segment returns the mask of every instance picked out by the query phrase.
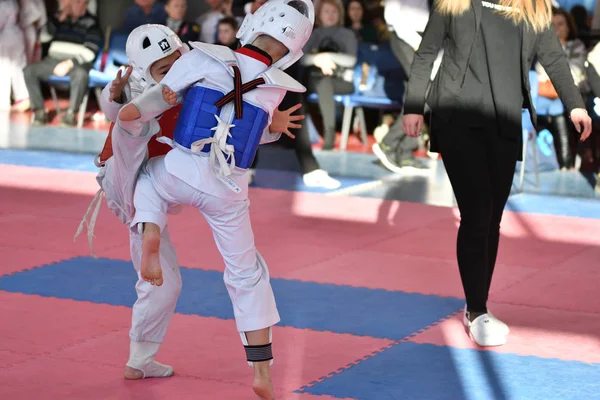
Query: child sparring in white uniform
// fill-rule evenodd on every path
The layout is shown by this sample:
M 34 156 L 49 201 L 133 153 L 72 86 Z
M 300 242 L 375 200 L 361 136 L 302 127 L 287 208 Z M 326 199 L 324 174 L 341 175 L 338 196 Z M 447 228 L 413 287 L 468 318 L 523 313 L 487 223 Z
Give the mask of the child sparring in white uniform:
M 102 197 L 106 197 L 108 207 L 126 226 L 130 226 L 134 213 L 133 196 L 140 168 L 150 158 L 166 154 L 172 148 L 157 142 L 155 134 L 172 138 L 180 107 L 175 107 L 162 114 L 160 118 L 143 123 L 139 121 L 121 121 L 117 116 L 123 104 L 159 82 L 180 55 L 189 51 L 173 31 L 162 25 L 145 25 L 135 29 L 128 37 L 127 54 L 131 65 L 123 77 L 120 72 L 112 84 L 104 88 L 100 101 L 101 107 L 107 118 L 113 122 L 103 151 L 97 156 L 96 165 L 100 168 L 97 180 L 101 187 L 82 222 L 76 235 L 81 232 L 85 224 L 89 224 L 88 239 L 92 249 L 93 228 Z M 176 253 L 166 227 L 161 234 L 160 251 L 160 263 L 164 266 L 165 282 L 160 289 L 141 278 L 140 271 L 142 252 L 142 236 L 136 228 L 129 231 L 131 259 L 138 274 L 136 289 L 138 298 L 133 307 L 130 349 L 130 355 L 125 372 L 125 378 L 132 379 L 172 376 L 174 368 L 153 361 L 164 338 L 181 290 L 182 284 Z M 276 112 L 277 128 L 285 129 L 298 127 L 290 121 L 302 119 L 302 116 L 290 116 L 297 106 L 283 112 Z
M 302 55 L 302 49 L 311 34 L 314 20 L 314 8 L 310 0 L 270 0 L 253 14 L 247 15 L 238 33 L 243 48 L 235 52 L 225 47 L 192 42 L 193 49 L 177 60 L 160 84 L 146 91 L 121 109 L 119 119 L 143 122 L 150 121 L 170 108 L 175 102 L 175 92 L 182 107 L 172 141 L 167 140 L 174 148 L 166 156 L 153 158 L 144 165 L 137 182 L 134 199 L 135 213 L 131 226 L 144 231 L 144 239 L 141 276 L 159 285 L 168 277 L 161 275 L 165 268 L 157 257 L 160 237 L 166 226 L 168 208 L 178 204 L 194 206 L 202 213 L 212 229 L 214 238 L 225 262 L 224 280 L 232 302 L 237 328 L 245 348 L 248 363 L 255 367 L 254 391 L 262 398 L 273 398 L 269 367 L 273 359 L 271 347 L 271 327 L 280 320 L 270 282 L 266 263 L 256 249 L 249 215 L 248 182 L 247 170 L 251 165 L 259 144 L 275 141 L 281 134 L 272 135 L 268 129 L 274 112 L 288 90 L 302 92 L 305 88 L 281 70 L 297 61 Z
M 107 145 L 112 147 L 108 152 L 110 156 L 107 160 L 103 159 L 105 148 L 96 163 L 100 168 L 97 178 L 100 188 L 76 235 L 80 233 L 92 209 L 96 209 L 88 225 L 88 238 L 91 242 L 95 220 L 101 202 L 102 194 L 106 197 L 108 208 L 129 228 L 135 213 L 133 199 L 136 182 L 140 169 L 150 156 L 149 147 L 158 131 L 173 129 L 175 116 L 166 114 L 158 120 L 153 119 L 143 123 L 136 121 L 122 121 L 116 117 L 124 103 L 158 83 L 177 58 L 189 50 L 172 30 L 163 25 L 145 25 L 135 29 L 128 37 L 126 51 L 131 65 L 124 77 L 119 74 L 113 83 L 104 88 L 100 101 L 101 108 L 109 120 L 113 122 Z M 140 274 L 142 251 L 142 236 L 137 229 L 129 229 L 131 259 L 138 276 L 136 286 L 137 298 L 132 311 L 132 326 L 130 332 L 130 355 L 125 372 L 125 378 L 132 379 L 172 376 L 173 367 L 157 363 L 154 359 L 164 338 L 182 287 L 182 282 L 175 250 L 167 229 L 161 233 L 160 262 L 164 267 L 166 282 L 160 289 L 143 279 Z M 112 91 L 120 100 L 110 98 Z

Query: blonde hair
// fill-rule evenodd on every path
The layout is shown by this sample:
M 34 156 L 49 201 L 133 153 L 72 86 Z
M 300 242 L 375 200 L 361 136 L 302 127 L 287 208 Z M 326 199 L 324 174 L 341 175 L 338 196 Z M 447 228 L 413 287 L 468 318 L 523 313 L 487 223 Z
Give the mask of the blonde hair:
M 496 10 L 501 14 L 510 19 L 516 24 L 524 23 L 535 32 L 540 32 L 548 28 L 552 21 L 552 5 L 551 0 L 499 0 Z M 458 16 L 467 11 L 471 5 L 471 0 L 435 0 L 437 11 L 444 15 Z

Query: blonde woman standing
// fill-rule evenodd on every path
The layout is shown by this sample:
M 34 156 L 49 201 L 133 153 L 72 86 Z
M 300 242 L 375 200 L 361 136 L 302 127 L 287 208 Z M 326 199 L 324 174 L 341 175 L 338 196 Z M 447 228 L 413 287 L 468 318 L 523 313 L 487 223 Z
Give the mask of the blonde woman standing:
M 498 249 L 501 217 L 511 189 L 516 161 L 522 159 L 522 108 L 528 108 L 535 126 L 536 118 L 530 95 L 529 71 L 535 56 L 545 69 L 583 140 L 591 134 L 591 120 L 587 113 L 579 90 L 573 80 L 567 60 L 552 24 L 551 0 L 436 0 L 411 69 L 403 120 L 404 131 L 410 136 L 418 136 L 422 127 L 425 102 L 431 107 L 431 150 L 441 153 L 461 214 L 457 243 L 457 258 L 466 300 L 464 323 L 472 340 L 481 346 L 497 346 L 506 343 L 509 330 L 506 324 L 495 317 L 486 307 Z M 439 72 L 426 99 L 425 94 L 434 61 L 442 47 L 445 55 Z

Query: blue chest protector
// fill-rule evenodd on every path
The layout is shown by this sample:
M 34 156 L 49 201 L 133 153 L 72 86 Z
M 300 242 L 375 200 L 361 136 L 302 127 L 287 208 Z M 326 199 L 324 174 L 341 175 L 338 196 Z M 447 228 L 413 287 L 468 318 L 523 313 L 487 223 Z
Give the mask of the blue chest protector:
M 223 93 L 216 90 L 200 86 L 194 86 L 189 89 L 184 98 L 178 121 L 173 136 L 175 142 L 189 149 L 195 141 L 212 137 L 216 133 L 212 128 L 218 125 L 215 115 L 219 115 L 221 109 L 214 104 L 223 97 Z M 243 115 L 241 119 L 234 118 L 231 124 L 236 126 L 230 129 L 231 137 L 227 138 L 227 143 L 234 146 L 235 163 L 237 167 L 246 169 L 251 167 L 257 151 L 263 132 L 267 125 L 269 117 L 267 111 L 243 101 Z M 211 144 L 204 146 L 202 152 L 209 153 Z

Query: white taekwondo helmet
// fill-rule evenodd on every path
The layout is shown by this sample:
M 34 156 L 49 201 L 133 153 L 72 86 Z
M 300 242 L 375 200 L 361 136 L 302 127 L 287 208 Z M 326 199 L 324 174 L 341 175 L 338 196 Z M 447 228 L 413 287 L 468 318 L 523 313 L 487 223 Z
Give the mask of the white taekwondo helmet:
M 136 28 L 129 34 L 126 45 L 126 53 L 131 66 L 133 67 L 132 76 L 139 85 L 145 89 L 156 84 L 150 73 L 150 68 L 153 63 L 172 54 L 178 50 L 183 54 L 189 51 L 188 47 L 182 43 L 180 39 L 171 29 L 166 26 L 157 24 L 146 24 Z
M 285 70 L 303 56 L 302 50 L 311 35 L 315 17 L 314 6 L 311 0 L 269 0 L 252 14 L 247 14 L 236 36 L 240 41 L 241 45 L 251 44 L 259 35 L 268 35 L 279 41 L 287 47 L 289 52 L 272 66 Z

